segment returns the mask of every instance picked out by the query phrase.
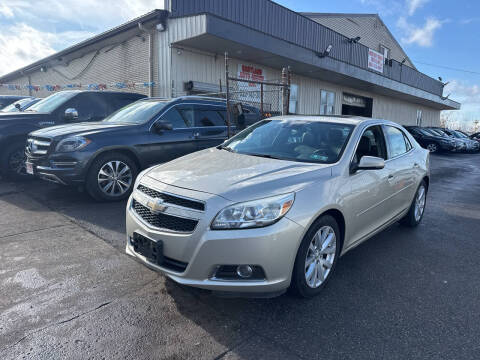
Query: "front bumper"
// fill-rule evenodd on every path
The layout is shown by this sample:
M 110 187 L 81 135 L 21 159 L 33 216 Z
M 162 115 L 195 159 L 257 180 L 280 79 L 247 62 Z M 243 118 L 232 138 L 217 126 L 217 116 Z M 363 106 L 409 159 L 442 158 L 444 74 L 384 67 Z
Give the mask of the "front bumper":
M 162 184 L 163 190 L 175 191 L 175 194 L 199 198 L 203 196 L 205 200 L 210 196 L 206 209 L 193 233 L 189 234 L 174 233 L 151 227 L 143 221 L 132 208 L 132 199 L 135 193 L 130 198 L 127 205 L 126 220 L 127 236 L 126 253 L 135 257 L 145 265 L 164 274 L 180 284 L 226 293 L 259 294 L 282 293 L 290 284 L 292 271 L 298 247 L 304 233 L 304 228 L 286 217 L 274 224 L 263 228 L 235 230 L 210 230 L 209 225 L 213 218 L 220 209 L 232 203 L 220 197 L 199 193 Z M 131 240 L 135 233 L 157 242 L 163 242 L 163 253 L 165 257 L 186 264 L 185 270 L 175 270 L 171 268 L 154 264 L 134 250 Z M 215 272 L 221 265 L 246 265 L 244 264 L 259 266 L 263 269 L 266 278 L 258 280 L 248 280 L 239 279 L 231 280 L 219 279 L 215 277 Z M 157 186 L 156 190 L 163 191 Z
M 41 157 L 35 157 L 26 152 L 26 161 L 32 164 L 35 176 L 41 179 L 65 185 L 77 185 L 82 184 L 85 180 L 86 170 L 88 162 L 92 154 L 80 152 L 71 152 L 73 153 L 57 154 L 51 154 Z

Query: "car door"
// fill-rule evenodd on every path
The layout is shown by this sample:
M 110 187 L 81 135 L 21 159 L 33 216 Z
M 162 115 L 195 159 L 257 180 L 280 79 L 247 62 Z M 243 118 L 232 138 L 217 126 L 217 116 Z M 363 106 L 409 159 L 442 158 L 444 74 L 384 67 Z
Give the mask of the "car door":
M 390 195 L 390 187 L 388 181 L 390 173 L 389 169 L 366 170 L 359 170 L 349 176 L 350 193 L 346 199 L 346 202 L 350 210 L 351 218 L 349 219 L 351 235 L 351 243 L 345 245 L 348 246 L 353 243 L 360 241 L 379 228 L 389 220 L 387 213 L 390 205 L 386 201 Z M 365 129 L 357 144 L 356 151 L 351 163 L 359 162 L 362 156 L 373 156 L 387 159 L 386 146 L 382 128 L 379 124 Z
M 177 106 L 173 106 L 161 115 L 155 122 L 161 121 L 172 125 L 172 130 L 167 130 L 157 131 L 154 124 L 151 125 L 141 147 L 142 156 L 149 166 L 169 161 L 197 150 L 193 135 L 193 128 L 189 126 L 189 123 L 184 119 Z
M 216 146 L 220 144 L 226 140 L 228 136 L 228 131 L 226 122 L 221 112 L 226 110 L 225 107 L 214 105 L 193 105 L 194 115 L 194 136 L 198 150 L 200 150 Z
M 391 196 L 388 201 L 391 206 L 388 208 L 389 216 L 393 218 L 409 207 L 413 198 L 414 194 L 416 190 L 415 185 L 415 168 L 418 164 L 415 165 L 415 160 L 412 146 L 408 138 L 400 128 L 394 126 L 384 125 L 384 132 L 387 144 L 388 154 L 388 159 L 385 164 L 385 167 L 389 172 L 388 184 L 390 188 Z

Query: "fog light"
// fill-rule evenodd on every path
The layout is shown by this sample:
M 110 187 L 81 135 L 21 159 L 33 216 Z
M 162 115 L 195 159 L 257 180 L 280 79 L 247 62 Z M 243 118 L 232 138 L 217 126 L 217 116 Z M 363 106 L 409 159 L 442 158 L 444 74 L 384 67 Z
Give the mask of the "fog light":
M 242 278 L 249 278 L 252 276 L 253 272 L 253 270 L 251 266 L 249 265 L 239 265 L 236 270 L 237 274 Z

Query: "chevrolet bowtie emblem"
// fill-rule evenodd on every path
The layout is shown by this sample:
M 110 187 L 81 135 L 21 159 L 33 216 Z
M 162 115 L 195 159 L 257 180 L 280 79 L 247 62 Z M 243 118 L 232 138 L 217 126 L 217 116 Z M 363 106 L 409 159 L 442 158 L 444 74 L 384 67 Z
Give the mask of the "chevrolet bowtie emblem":
M 149 199 L 146 204 L 152 213 L 158 213 L 165 212 L 168 207 L 168 206 L 165 205 L 163 200 L 158 198 L 154 199 Z

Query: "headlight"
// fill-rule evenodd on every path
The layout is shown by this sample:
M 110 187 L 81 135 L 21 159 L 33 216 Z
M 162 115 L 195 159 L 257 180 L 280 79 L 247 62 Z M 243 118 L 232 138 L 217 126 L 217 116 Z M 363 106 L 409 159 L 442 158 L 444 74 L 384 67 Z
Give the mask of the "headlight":
M 294 193 L 288 194 L 251 201 L 237 204 L 229 206 L 220 211 L 214 219 L 211 225 L 211 230 L 241 229 L 263 227 L 274 223 L 283 217 L 289 210 L 292 206 L 295 198 Z
M 83 137 L 75 136 L 73 137 L 69 137 L 60 141 L 56 147 L 56 152 L 71 152 L 83 149 L 84 148 L 92 141 Z

